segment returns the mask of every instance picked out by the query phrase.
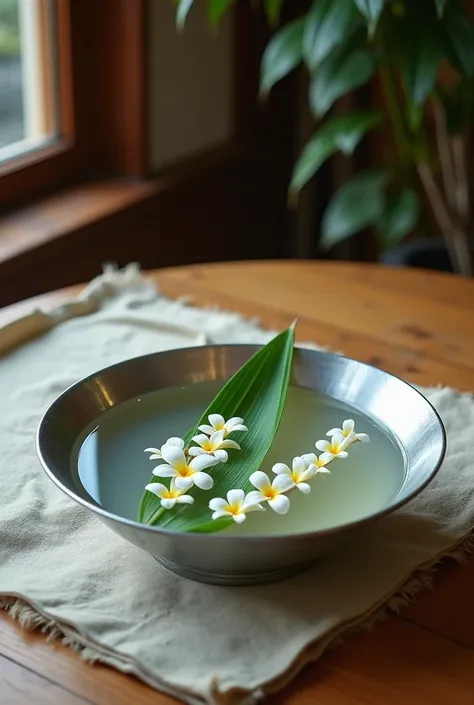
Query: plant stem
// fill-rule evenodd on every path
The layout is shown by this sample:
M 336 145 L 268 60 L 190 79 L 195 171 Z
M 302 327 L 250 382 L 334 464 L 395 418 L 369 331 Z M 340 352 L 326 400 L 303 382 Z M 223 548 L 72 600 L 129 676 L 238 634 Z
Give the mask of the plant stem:
M 449 140 L 447 132 L 445 115 L 443 108 L 436 99 L 433 103 L 433 107 L 435 122 L 436 139 L 439 155 L 444 189 L 449 208 L 454 212 L 458 212 L 457 194 L 456 196 L 457 186 L 457 181 L 454 169 L 453 159 L 450 148 Z
M 156 521 L 164 512 L 164 508 L 160 506 L 160 508 L 155 512 L 147 523 L 149 525 L 153 525 Z
M 386 60 L 382 60 L 379 71 L 387 109 L 392 126 L 396 146 L 400 161 L 403 164 L 410 162 L 410 146 L 406 137 L 403 117 L 400 111 L 394 80 L 389 64 Z
M 454 162 L 454 168 L 456 175 L 457 186 L 456 191 L 457 209 L 462 220 L 466 225 L 469 221 L 470 215 L 470 204 L 468 184 L 468 175 L 466 163 L 466 148 L 465 139 L 460 134 L 452 138 L 452 150 Z

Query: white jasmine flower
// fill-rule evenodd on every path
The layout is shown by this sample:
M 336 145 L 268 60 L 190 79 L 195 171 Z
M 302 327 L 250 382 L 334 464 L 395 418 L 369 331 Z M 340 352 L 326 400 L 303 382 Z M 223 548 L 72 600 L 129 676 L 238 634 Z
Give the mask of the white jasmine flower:
M 342 435 L 347 441 L 347 446 L 355 442 L 369 442 L 370 438 L 368 434 L 362 433 L 355 433 L 355 423 L 353 419 L 348 419 L 343 422 L 342 429 L 336 428 L 332 429 L 326 433 L 327 436 Z
M 347 439 L 341 434 L 337 433 L 332 436 L 331 441 L 321 440 L 317 441 L 315 445 L 317 449 L 327 454 L 327 462 L 335 458 L 347 458 L 349 454 L 345 451 L 349 444 Z
M 224 439 L 231 433 L 235 431 L 248 431 L 248 428 L 244 424 L 244 419 L 240 417 L 233 417 L 226 422 L 222 415 L 218 414 L 212 414 L 208 416 L 209 425 L 202 425 L 198 427 L 198 430 L 210 436 L 216 432 L 220 431 L 224 431 Z
M 304 454 L 301 456 L 308 466 L 313 464 L 316 468 L 316 474 L 330 474 L 330 470 L 327 469 L 326 466 L 332 460 L 331 453 L 324 452 L 318 457 L 315 453 L 308 454 Z
M 243 490 L 239 489 L 235 489 L 227 491 L 227 500 L 220 498 L 213 498 L 209 503 L 209 508 L 214 511 L 211 518 L 215 520 L 224 517 L 231 517 L 237 523 L 242 523 L 246 518 L 247 513 L 253 511 L 264 511 L 264 508 L 257 502 L 249 501 Z
M 176 487 L 173 479 L 169 488 L 160 483 L 151 483 L 146 485 L 145 489 L 155 494 L 159 498 L 161 499 L 161 506 L 166 509 L 172 509 L 177 504 L 193 504 L 194 500 L 191 496 L 185 494 L 186 490 L 182 489 Z
M 303 457 L 294 457 L 291 470 L 286 464 L 278 463 L 273 466 L 272 471 L 276 474 L 281 476 L 283 475 L 289 477 L 294 487 L 296 487 L 305 494 L 309 494 L 311 490 L 310 485 L 306 482 L 318 473 L 318 469 L 314 464 L 310 463 L 308 464 Z
M 149 459 L 152 460 L 159 459 L 163 459 L 163 449 L 168 446 L 176 447 L 183 451 L 184 447 L 184 440 L 180 438 L 176 437 L 170 437 L 166 442 L 161 448 L 157 448 L 149 447 L 151 448 L 146 448 L 144 452 L 148 452 L 152 454 Z
M 189 455 L 196 456 L 204 454 L 208 454 L 212 455 L 219 460 L 219 462 L 225 463 L 228 459 L 228 454 L 225 449 L 232 449 L 241 450 L 240 445 L 235 441 L 228 439 L 224 439 L 224 429 L 213 433 L 210 437 L 204 434 L 198 434 L 191 439 L 196 442 L 199 446 L 194 446 L 189 449 Z
M 180 489 L 187 490 L 194 485 L 203 490 L 207 490 L 211 489 L 213 485 L 213 477 L 202 471 L 217 464 L 219 460 L 213 456 L 205 454 L 197 456 L 190 461 L 186 457 L 183 450 L 175 446 L 169 445 L 162 446 L 162 458 L 168 463 L 159 465 L 153 469 L 153 475 L 160 477 L 169 477 L 174 478 L 176 487 Z
M 247 500 L 253 502 L 267 502 L 273 510 L 280 514 L 286 514 L 290 507 L 290 500 L 283 494 L 293 488 L 295 483 L 287 474 L 280 474 L 271 482 L 270 478 L 262 471 L 256 471 L 251 475 L 249 479 L 252 485 L 258 489 L 247 494 Z

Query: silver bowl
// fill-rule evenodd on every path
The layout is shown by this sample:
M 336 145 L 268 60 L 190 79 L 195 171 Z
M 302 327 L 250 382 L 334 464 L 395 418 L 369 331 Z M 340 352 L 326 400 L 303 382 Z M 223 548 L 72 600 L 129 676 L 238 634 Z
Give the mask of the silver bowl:
M 327 530 L 295 535 L 267 536 L 247 536 L 183 533 L 145 525 L 113 514 L 78 494 L 71 467 L 71 452 L 80 433 L 103 412 L 118 404 L 152 391 L 196 382 L 228 379 L 259 347 L 251 345 L 223 345 L 174 350 L 131 359 L 100 371 L 76 383 L 54 401 L 41 420 L 37 435 L 37 452 L 46 473 L 65 493 L 88 509 L 119 535 L 153 555 L 160 563 L 178 574 L 195 580 L 224 585 L 245 585 L 276 581 L 296 573 L 314 563 L 318 558 L 335 550 L 344 539 L 351 537 L 358 528 L 404 505 L 427 485 L 438 470 L 445 454 L 446 438 L 444 427 L 436 411 L 420 393 L 402 380 L 369 365 L 337 355 L 301 349 L 295 351 L 291 384 L 311 389 L 353 406 L 390 430 L 404 450 L 406 463 L 404 484 L 392 502 L 375 515 Z

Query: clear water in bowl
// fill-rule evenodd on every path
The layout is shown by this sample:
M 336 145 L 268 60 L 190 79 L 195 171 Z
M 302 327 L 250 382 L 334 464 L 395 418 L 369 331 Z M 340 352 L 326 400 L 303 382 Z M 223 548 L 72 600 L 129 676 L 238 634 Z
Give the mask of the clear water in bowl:
M 317 476 L 312 482 L 311 495 L 305 495 L 297 490 L 291 493 L 291 509 L 288 515 L 280 516 L 269 510 L 248 515 L 244 524 L 226 529 L 226 533 L 255 534 L 278 534 L 321 530 L 369 516 L 389 505 L 401 488 L 404 478 L 404 459 L 402 451 L 389 432 L 353 408 L 307 389 L 290 387 L 281 424 L 273 445 L 261 468 L 271 475 L 272 464 L 279 462 L 290 464 L 294 456 L 315 451 L 314 441 L 324 438 L 328 429 L 341 426 L 343 419 L 353 418 L 359 431 L 369 433 L 372 441 L 368 444 L 359 443 L 350 448 L 349 459 L 335 460 L 330 464 L 331 475 Z M 157 391 L 119 405 L 101 415 L 97 422 L 86 428 L 75 444 L 71 461 L 78 492 L 83 496 L 94 500 L 105 509 L 120 516 L 135 520 L 144 486 L 148 483 L 156 461 L 150 462 L 143 449 L 150 446 L 161 446 L 169 436 L 182 436 L 194 425 L 219 388 L 221 383 L 207 382 Z M 245 434 L 234 434 L 237 441 L 245 442 Z M 216 495 L 212 489 L 208 499 Z

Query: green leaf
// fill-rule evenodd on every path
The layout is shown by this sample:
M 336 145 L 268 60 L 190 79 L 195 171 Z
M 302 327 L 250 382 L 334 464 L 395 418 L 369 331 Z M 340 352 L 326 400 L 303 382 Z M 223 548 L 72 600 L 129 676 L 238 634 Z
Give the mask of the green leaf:
M 385 5 L 385 0 L 354 0 L 357 7 L 368 21 L 369 25 L 369 29 L 371 33 L 375 30 Z
M 306 18 L 303 41 L 303 56 L 310 71 L 314 71 L 333 49 L 340 44 L 351 31 L 357 19 L 357 12 L 353 0 L 315 0 Z
M 264 0 L 264 5 L 266 14 L 269 21 L 271 25 L 275 25 L 279 21 L 281 10 L 283 4 L 283 0 Z
M 195 0 L 178 0 L 176 12 L 176 25 L 179 30 L 183 29 L 189 12 Z
M 395 245 L 413 230 L 418 222 L 420 214 L 420 206 L 419 199 L 416 193 L 413 189 L 405 189 L 400 192 L 388 198 L 386 208 L 377 225 L 379 231 L 383 237 L 384 245 L 388 247 Z
M 437 13 L 439 18 L 442 18 L 448 0 L 435 0 L 435 5 Z
M 348 155 L 352 153 L 366 132 L 373 128 L 380 122 L 381 116 L 378 111 L 360 111 L 336 117 L 329 121 L 309 140 L 295 166 L 290 187 L 290 196 L 296 194 L 312 177 L 326 160 L 338 150 Z
M 262 94 L 267 94 L 274 85 L 296 67 L 302 61 L 302 42 L 304 23 L 304 18 L 299 18 L 287 24 L 272 37 L 267 46 L 262 57 L 260 89 Z
M 233 4 L 234 0 L 208 0 L 208 16 L 209 20 L 212 25 L 216 25 L 231 5 Z
M 356 176 L 345 183 L 334 196 L 330 202 L 325 212 L 322 225 L 322 236 L 320 242 L 321 248 L 328 249 L 339 242 L 365 228 L 378 222 L 384 213 L 385 199 L 384 189 L 391 175 L 389 170 L 381 169 L 372 169 Z
M 402 75 L 406 91 L 410 99 L 417 105 L 422 105 L 426 100 L 434 88 L 437 74 L 440 56 L 437 44 L 428 23 L 426 27 L 420 35 L 417 41 L 412 40 L 408 40 L 404 54 L 404 59 L 402 67 Z
M 206 423 L 209 414 L 218 413 L 227 418 L 242 416 L 249 430 L 245 435 L 238 439 L 242 447 L 241 451 L 230 451 L 228 462 L 209 470 L 214 479 L 214 488 L 207 492 L 194 487 L 187 493 L 195 498 L 194 505 L 178 506 L 171 511 L 156 512 L 160 507 L 159 501 L 151 492 L 145 492 L 139 514 L 140 520 L 176 530 L 189 531 L 217 531 L 228 525 L 227 521 L 211 521 L 211 513 L 208 507 L 210 499 L 214 497 L 225 497 L 229 489 L 240 488 L 246 491 L 252 489 L 248 478 L 261 464 L 271 446 L 282 416 L 290 377 L 294 340 L 294 326 L 291 326 L 258 351 L 223 387 L 205 411 L 196 426 L 186 434 L 185 443 L 189 443 L 199 425 Z
M 454 55 L 455 62 L 460 70 L 467 76 L 472 76 L 474 73 L 474 25 L 468 13 L 457 0 L 452 0 L 446 6 L 443 17 L 443 24 L 451 45 L 451 50 Z
M 320 118 L 332 107 L 336 100 L 353 90 L 365 84 L 372 76 L 375 70 L 375 59 L 373 53 L 367 49 L 357 49 L 351 52 L 345 47 L 341 47 L 330 54 L 321 64 L 316 74 L 311 80 L 309 90 L 309 99 L 310 107 L 315 117 Z

